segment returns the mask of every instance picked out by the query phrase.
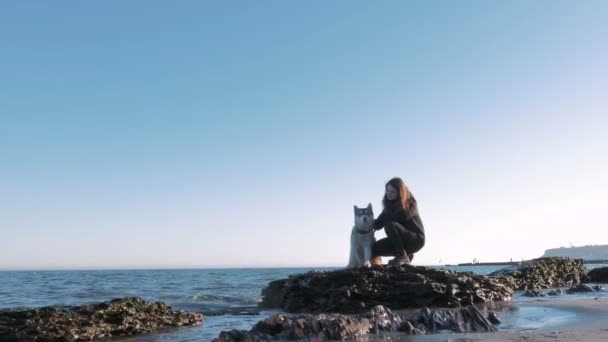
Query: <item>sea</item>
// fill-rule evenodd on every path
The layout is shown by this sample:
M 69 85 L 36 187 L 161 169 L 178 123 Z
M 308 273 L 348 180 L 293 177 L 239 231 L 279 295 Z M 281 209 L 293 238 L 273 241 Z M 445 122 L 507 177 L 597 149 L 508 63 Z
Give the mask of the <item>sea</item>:
M 141 297 L 147 301 L 164 301 L 176 309 L 202 313 L 205 317 L 201 326 L 174 329 L 150 335 L 110 340 L 130 341 L 209 341 L 218 336 L 221 331 L 236 329 L 248 330 L 257 322 L 279 311 L 271 310 L 261 310 L 256 306 L 261 299 L 261 290 L 271 281 L 312 270 L 329 271 L 337 268 L 254 268 L 198 269 L 132 270 L 80 270 L 58 271 L 0 271 L 0 310 L 22 310 L 47 306 L 68 307 L 106 301 L 116 298 L 131 296 Z M 511 318 L 503 327 L 514 329 L 533 329 L 543 324 L 543 317 L 557 322 L 561 319 L 569 319 L 567 313 L 548 315 L 546 311 L 536 313 L 527 308 L 528 312 L 510 316 Z M 505 266 L 430 266 L 462 272 L 472 272 L 483 275 L 497 270 Z M 513 302 L 524 301 L 528 298 L 517 294 L 513 296 Z M 589 269 L 605 265 L 588 265 Z

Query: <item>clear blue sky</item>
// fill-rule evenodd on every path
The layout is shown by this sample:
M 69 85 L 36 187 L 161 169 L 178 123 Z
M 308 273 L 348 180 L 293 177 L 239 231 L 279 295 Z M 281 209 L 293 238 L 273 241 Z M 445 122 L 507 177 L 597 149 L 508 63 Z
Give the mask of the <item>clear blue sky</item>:
M 533 258 L 552 247 L 608 243 L 605 205 L 608 201 L 608 3 L 604 1 L 463 1 L 384 1 L 289 1 L 103 1 L 39 2 L 9 1 L 0 4 L 0 269 L 268 266 L 338 266 L 347 264 L 353 205 L 372 203 L 378 215 L 385 182 L 395 175 L 404 178 L 417 198 L 427 233 L 427 245 L 415 259 L 420 264 L 429 264 Z

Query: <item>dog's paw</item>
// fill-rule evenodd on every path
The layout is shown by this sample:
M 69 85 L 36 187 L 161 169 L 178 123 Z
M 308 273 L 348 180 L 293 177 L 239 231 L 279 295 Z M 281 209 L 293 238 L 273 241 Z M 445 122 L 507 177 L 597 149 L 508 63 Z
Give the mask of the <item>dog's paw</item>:
M 372 267 L 371 266 L 371 263 L 368 261 L 364 263 L 363 267 L 368 268 Z

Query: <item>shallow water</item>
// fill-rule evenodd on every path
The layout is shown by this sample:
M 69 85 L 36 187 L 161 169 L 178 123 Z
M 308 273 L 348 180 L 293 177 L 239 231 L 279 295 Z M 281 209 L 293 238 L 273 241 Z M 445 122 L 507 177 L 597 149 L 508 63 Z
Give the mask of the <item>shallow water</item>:
M 148 301 L 164 301 L 176 309 L 199 312 L 205 315 L 204 326 L 184 328 L 147 336 L 123 339 L 127 341 L 207 341 L 218 336 L 221 331 L 235 329 L 249 329 L 257 322 L 272 315 L 276 311 L 258 311 L 257 304 L 261 299 L 261 289 L 271 281 L 288 277 L 293 274 L 309 271 L 313 268 L 266 268 L 262 269 L 202 269 L 168 270 L 28 271 L 0 271 L 0 309 L 22 309 L 53 305 L 69 306 L 100 302 L 127 296 L 139 296 Z M 519 330 L 544 329 L 575 318 L 567 311 L 555 309 L 539 309 L 532 306 L 514 306 L 513 304 L 542 300 L 565 300 L 608 295 L 608 293 L 579 294 L 556 297 L 528 298 L 516 292 L 511 303 L 497 303 L 495 308 L 503 320 L 498 329 L 515 331 Z M 501 268 L 497 266 L 449 266 L 443 268 L 459 271 L 470 271 L 480 274 L 486 274 Z M 336 268 L 314 268 L 322 271 L 331 270 Z M 588 265 L 592 269 L 598 265 Z
M 575 312 L 567 310 L 538 305 L 534 305 L 534 302 L 524 303 L 514 302 L 501 302 L 476 305 L 485 316 L 491 311 L 495 312 L 499 316 L 501 323 L 496 326 L 499 331 L 522 332 L 522 331 L 539 330 L 543 331 L 564 325 L 566 323 L 574 323 L 580 318 Z M 555 301 L 560 299 L 551 299 Z

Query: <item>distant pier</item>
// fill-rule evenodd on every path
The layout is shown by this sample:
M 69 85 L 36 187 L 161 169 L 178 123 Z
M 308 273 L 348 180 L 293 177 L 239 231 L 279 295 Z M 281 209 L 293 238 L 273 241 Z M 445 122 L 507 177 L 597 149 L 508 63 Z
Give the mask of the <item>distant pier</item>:
M 507 261 L 509 262 L 489 262 L 461 263 L 457 264 L 457 266 L 502 266 L 519 265 L 522 263 L 521 261 L 517 262 L 513 262 Z

